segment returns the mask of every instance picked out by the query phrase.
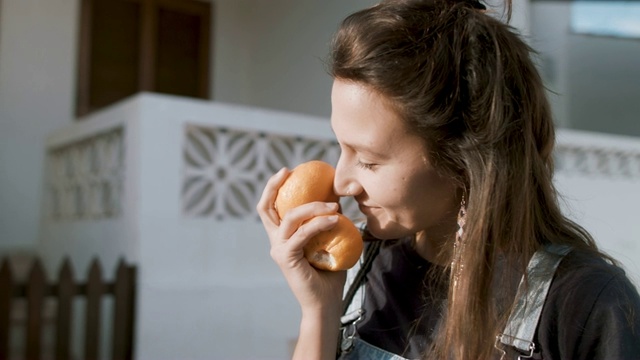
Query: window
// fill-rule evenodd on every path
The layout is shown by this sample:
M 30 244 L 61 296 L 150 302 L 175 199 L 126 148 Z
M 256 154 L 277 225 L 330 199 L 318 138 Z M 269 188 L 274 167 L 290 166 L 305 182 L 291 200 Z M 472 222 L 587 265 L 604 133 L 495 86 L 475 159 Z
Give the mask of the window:
M 571 27 L 573 32 L 577 33 L 602 36 L 608 36 L 640 39 L 640 3 L 629 1 L 577 1 L 572 4 Z
M 195 0 L 82 0 L 80 19 L 80 38 L 78 62 L 77 115 L 82 116 L 141 91 L 147 91 L 201 98 L 209 98 L 210 35 L 211 3 Z

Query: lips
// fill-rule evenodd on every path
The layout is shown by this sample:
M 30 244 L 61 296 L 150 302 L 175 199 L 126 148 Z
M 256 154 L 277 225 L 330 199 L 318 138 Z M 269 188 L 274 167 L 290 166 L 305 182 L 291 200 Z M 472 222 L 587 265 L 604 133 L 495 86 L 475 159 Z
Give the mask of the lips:
M 358 203 L 358 207 L 359 209 L 362 213 L 367 214 L 371 212 L 372 207 L 361 203 Z

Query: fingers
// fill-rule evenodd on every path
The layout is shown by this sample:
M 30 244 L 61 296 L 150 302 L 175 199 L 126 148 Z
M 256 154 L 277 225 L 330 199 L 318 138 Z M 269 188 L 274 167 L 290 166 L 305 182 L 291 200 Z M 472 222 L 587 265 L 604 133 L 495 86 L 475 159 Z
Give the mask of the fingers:
M 284 239 L 288 239 L 303 226 L 300 226 L 311 219 L 324 215 L 331 215 L 336 213 L 339 207 L 338 203 L 312 202 L 299 206 L 288 211 L 282 220 L 279 228 L 280 236 Z M 309 225 L 302 229 L 304 230 L 309 229 Z M 316 231 L 313 235 L 317 234 Z
M 312 237 L 323 231 L 331 230 L 339 220 L 336 214 L 338 207 L 337 203 L 314 202 L 299 206 L 288 211 L 278 227 L 270 234 L 269 238 L 271 246 L 271 256 L 276 263 L 283 269 L 290 269 L 302 267 L 307 269 L 310 266 L 304 258 L 304 247 Z
M 286 267 L 303 259 L 303 247 L 311 238 L 321 232 L 332 229 L 338 221 L 336 214 L 339 209 L 339 203 L 312 202 L 293 208 L 287 212 L 284 218 L 280 219 L 274 205 L 278 191 L 290 173 L 289 169 L 283 168 L 269 179 L 266 184 L 260 199 L 256 205 L 256 209 L 262 221 L 271 244 L 271 254 L 275 261 Z
M 316 216 L 331 214 L 337 212 L 340 204 L 334 203 L 314 202 L 297 207 L 288 211 L 284 219 L 281 220 L 274 206 L 278 191 L 290 173 L 287 168 L 283 168 L 268 180 L 266 184 L 260 199 L 256 205 L 256 209 L 262 221 L 265 228 L 269 234 L 279 233 L 275 237 L 284 240 L 289 238 L 298 228 L 302 223 Z M 270 236 L 271 240 L 274 240 L 274 236 Z
M 331 230 L 338 223 L 338 216 L 334 214 L 332 215 L 323 215 L 317 216 L 306 222 L 302 225 L 289 237 L 288 244 L 292 249 L 303 248 L 310 239 L 321 232 Z
M 309 240 L 321 232 L 330 230 L 338 223 L 338 216 L 334 214 L 325 214 L 313 217 L 295 229 L 291 235 L 286 237 L 278 236 L 276 241 L 272 240 L 271 255 L 274 260 L 284 268 L 290 268 L 302 260 L 304 256 L 303 249 Z M 286 222 L 283 219 L 283 224 Z
M 256 209 L 264 225 L 268 229 L 279 225 L 280 221 L 279 217 L 275 209 L 274 205 L 278 190 L 289 174 L 291 172 L 286 168 L 282 168 L 268 180 L 266 184 L 260 199 L 256 205 Z

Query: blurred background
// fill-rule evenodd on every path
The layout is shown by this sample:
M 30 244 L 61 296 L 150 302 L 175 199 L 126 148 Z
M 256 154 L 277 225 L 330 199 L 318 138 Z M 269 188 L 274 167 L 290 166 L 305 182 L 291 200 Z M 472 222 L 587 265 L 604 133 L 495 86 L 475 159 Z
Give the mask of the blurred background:
M 331 80 L 324 67 L 331 37 L 343 17 L 376 1 L 223 0 L 0 0 L 0 258 L 11 259 L 0 273 L 0 287 L 34 278 L 32 267 L 36 260 L 43 265 L 48 283 L 55 284 L 63 259 L 69 259 L 79 283 L 85 282 L 91 261 L 98 258 L 105 281 L 112 281 L 119 260 L 136 267 L 131 321 L 126 320 L 128 354 L 137 359 L 287 359 L 298 330 L 299 309 L 269 255 L 268 242 L 254 209 L 266 179 L 279 168 L 315 158 L 335 163 L 339 153 L 329 126 Z M 601 247 L 619 260 L 636 283 L 640 283 L 640 216 L 640 26 L 640 2 L 516 0 L 511 24 L 537 52 L 536 61 L 545 80 L 559 133 L 556 154 L 557 182 L 566 212 L 593 233 Z M 29 290 L 10 290 L 13 307 L 5 321 L 12 329 L 11 335 L 0 336 L 0 351 L 9 343 L 12 358 L 21 359 L 29 349 L 26 339 L 40 339 L 37 352 L 50 359 L 60 336 L 54 331 L 61 312 L 54 297 L 46 299 L 36 336 L 26 326 L 32 319 L 24 296 Z M 102 359 L 113 355 L 113 333 L 121 332 L 109 286 L 105 286 L 99 350 Z M 69 358 L 85 358 L 85 299 L 74 302 Z M 357 220 L 357 208 L 345 198 L 345 213 Z

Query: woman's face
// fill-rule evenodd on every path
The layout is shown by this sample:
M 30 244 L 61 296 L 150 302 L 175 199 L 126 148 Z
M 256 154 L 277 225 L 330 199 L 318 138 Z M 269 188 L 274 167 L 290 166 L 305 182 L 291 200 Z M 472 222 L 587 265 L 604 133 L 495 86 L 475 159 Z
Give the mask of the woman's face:
M 450 235 L 455 229 L 455 219 L 459 206 L 454 183 L 438 173 L 429 161 L 428 150 L 423 139 L 412 133 L 383 96 L 358 83 L 337 79 L 333 83 L 331 124 L 341 148 L 341 154 L 337 165 L 334 186 L 337 194 L 343 196 L 354 196 L 363 214 L 367 217 L 368 229 L 376 237 L 382 239 L 392 239 L 424 232 L 427 238 L 432 238 Z

